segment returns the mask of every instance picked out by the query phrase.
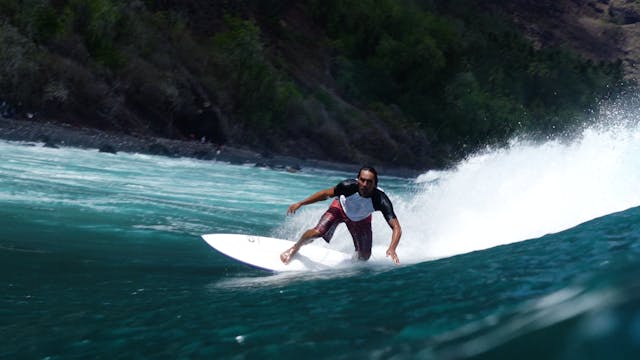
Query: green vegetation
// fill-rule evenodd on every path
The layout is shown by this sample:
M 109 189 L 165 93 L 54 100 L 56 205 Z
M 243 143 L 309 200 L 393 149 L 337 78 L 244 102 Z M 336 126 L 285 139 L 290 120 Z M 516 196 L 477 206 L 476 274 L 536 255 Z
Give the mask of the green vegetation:
M 295 85 L 272 67 L 266 57 L 260 37 L 260 30 L 254 22 L 226 16 L 225 21 L 228 30 L 215 35 L 213 39 L 216 65 L 215 69 L 218 76 L 224 86 L 229 89 L 237 112 L 246 121 L 245 125 L 253 129 L 247 134 L 258 137 L 252 141 L 260 141 L 266 131 L 272 130 L 271 137 L 276 138 L 282 138 L 283 123 L 287 117 L 287 111 L 291 105 L 301 101 L 301 96 Z
M 622 76 L 620 63 L 597 65 L 560 50 L 535 50 L 510 24 L 500 17 L 482 13 L 458 1 L 446 6 L 423 5 L 419 8 L 419 2 L 386 0 L 316 0 L 312 5 L 315 18 L 326 28 L 333 45 L 340 51 L 336 74 L 343 93 L 361 103 L 379 102 L 398 105 L 408 117 L 419 123 L 434 141 L 458 147 L 465 145 L 473 148 L 489 143 L 503 143 L 517 132 L 547 135 L 564 131 L 582 123 L 588 110 L 592 110 L 599 100 L 610 95 L 621 85 Z
M 49 119 L 127 132 L 172 137 L 206 136 L 213 141 L 249 146 L 266 151 L 336 160 L 381 163 L 419 167 L 441 166 L 487 144 L 503 144 L 515 135 L 552 136 L 570 131 L 583 124 L 600 100 L 614 94 L 623 87 L 621 63 L 595 63 L 558 49 L 536 50 L 506 18 L 481 12 L 472 1 L 384 0 L 347 0 L 192 2 L 91 0 L 84 1 L 0 0 L 0 98 L 14 105 L 19 112 L 36 112 Z

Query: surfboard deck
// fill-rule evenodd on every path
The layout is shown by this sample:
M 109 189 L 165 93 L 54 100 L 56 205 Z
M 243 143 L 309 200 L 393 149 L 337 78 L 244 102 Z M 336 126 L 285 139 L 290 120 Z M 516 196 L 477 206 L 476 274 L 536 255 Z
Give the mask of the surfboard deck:
M 213 248 L 227 256 L 244 263 L 258 268 L 276 272 L 297 271 L 312 271 L 328 269 L 346 265 L 352 261 L 352 257 L 348 254 L 318 245 L 311 244 L 303 246 L 300 250 L 288 264 L 284 264 L 280 259 L 280 254 L 292 246 L 294 242 L 288 240 L 259 236 L 236 234 L 206 234 L 201 237 Z

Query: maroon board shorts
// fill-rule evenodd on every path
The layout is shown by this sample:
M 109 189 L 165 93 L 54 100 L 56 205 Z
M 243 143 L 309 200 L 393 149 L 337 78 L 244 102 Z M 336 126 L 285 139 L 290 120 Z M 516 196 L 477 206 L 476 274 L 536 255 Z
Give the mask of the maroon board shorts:
M 331 204 L 328 210 L 323 214 L 315 228 L 321 235 L 324 240 L 329 243 L 337 226 L 341 223 L 345 223 L 353 239 L 355 249 L 361 258 L 368 259 L 371 253 L 372 244 L 371 215 L 360 221 L 353 221 L 347 217 L 338 199 L 335 199 Z

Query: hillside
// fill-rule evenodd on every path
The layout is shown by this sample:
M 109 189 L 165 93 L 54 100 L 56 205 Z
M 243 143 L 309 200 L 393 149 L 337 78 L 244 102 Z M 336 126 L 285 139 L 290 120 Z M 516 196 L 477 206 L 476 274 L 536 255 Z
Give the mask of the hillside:
M 205 138 L 208 142 L 255 150 L 268 156 L 276 154 L 312 159 L 412 167 L 418 169 L 442 167 L 485 145 L 503 144 L 515 134 L 544 137 L 568 133 L 585 122 L 600 100 L 614 95 L 638 77 L 634 61 L 639 50 L 635 44 L 636 4 L 622 1 L 410 1 L 376 0 L 348 1 L 142 1 L 88 0 L 18 2 L 9 0 L 0 2 L 0 105 L 0 115 L 105 130 L 142 137 L 152 136 L 186 140 Z
M 624 69 L 625 77 L 636 81 L 640 80 L 640 69 L 637 64 L 640 57 L 640 4 L 634 1 L 618 0 L 581 0 L 539 1 L 515 0 L 509 1 L 479 2 L 489 11 L 503 12 L 508 15 L 526 36 L 539 48 L 560 47 L 570 49 L 584 57 L 596 61 L 616 62 L 621 59 Z

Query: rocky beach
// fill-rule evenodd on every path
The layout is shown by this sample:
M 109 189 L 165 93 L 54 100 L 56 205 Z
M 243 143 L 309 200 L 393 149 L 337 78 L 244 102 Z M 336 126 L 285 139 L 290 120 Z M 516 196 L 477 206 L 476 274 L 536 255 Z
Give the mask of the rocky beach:
M 316 159 L 305 159 L 266 153 L 260 153 L 249 149 L 213 143 L 202 139 L 179 140 L 141 135 L 134 135 L 75 126 L 45 121 L 8 119 L 0 117 L 0 139 L 11 141 L 20 141 L 48 147 L 60 147 L 64 146 L 98 150 L 105 153 L 116 154 L 120 152 L 146 154 L 173 157 L 186 157 L 214 161 L 219 161 L 235 164 L 253 164 L 257 167 L 264 167 L 293 172 L 302 171 L 306 168 L 318 168 L 351 172 L 356 171 L 362 164 L 353 164 L 334 162 Z M 414 169 L 373 164 L 383 175 L 403 177 L 414 177 L 423 172 L 419 169 Z

